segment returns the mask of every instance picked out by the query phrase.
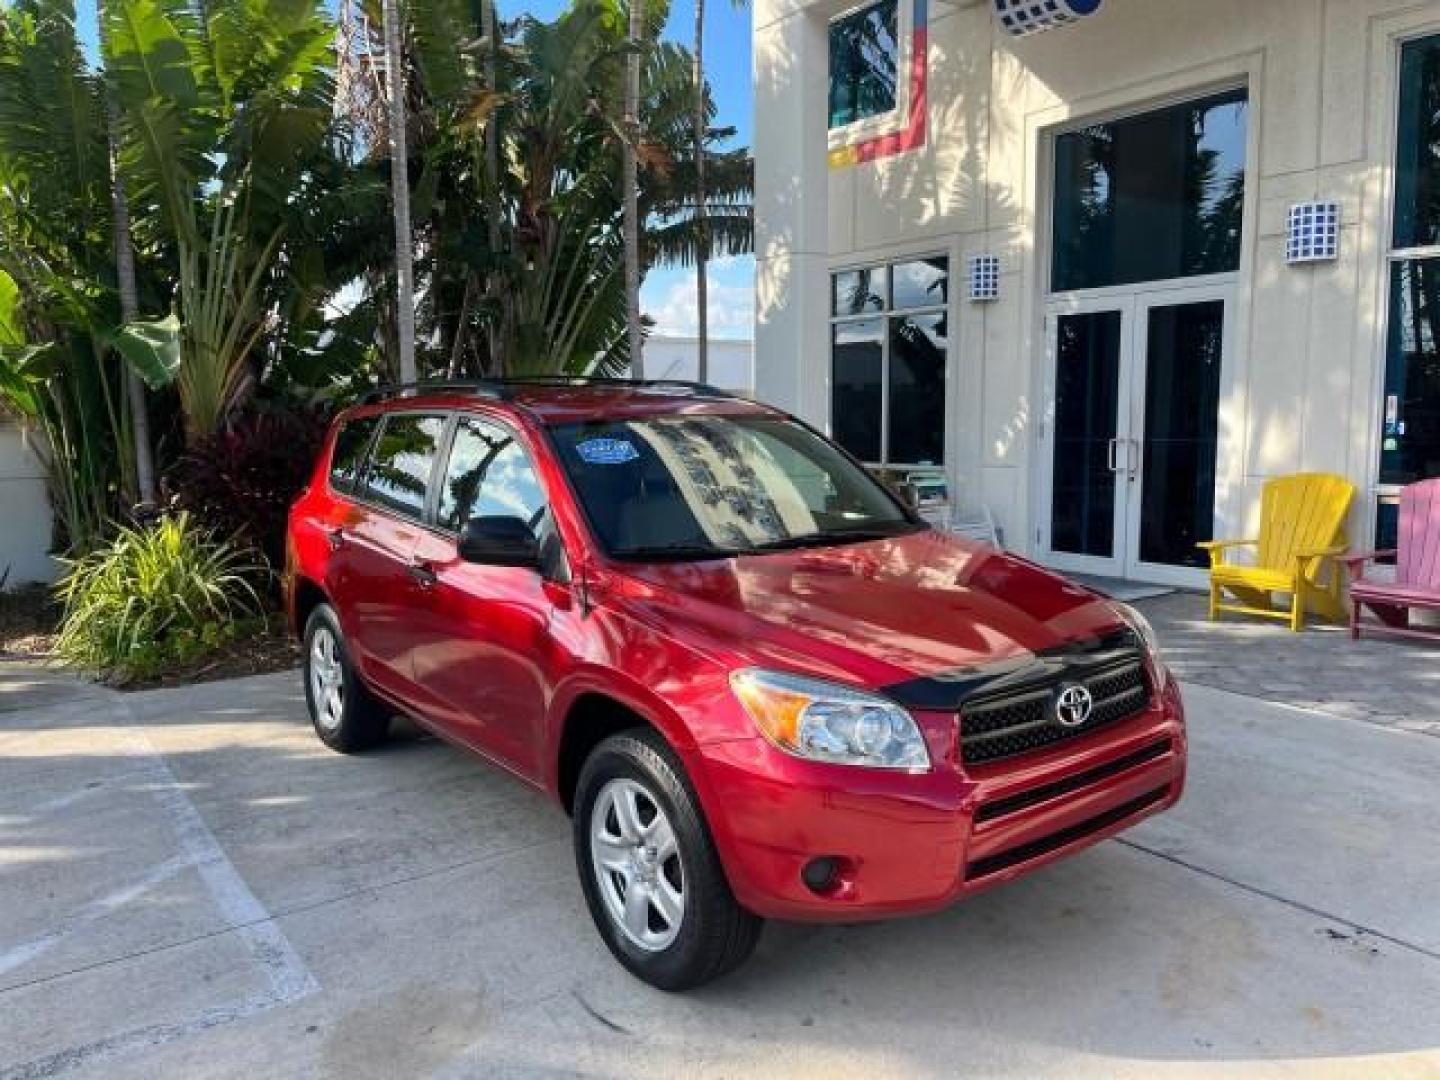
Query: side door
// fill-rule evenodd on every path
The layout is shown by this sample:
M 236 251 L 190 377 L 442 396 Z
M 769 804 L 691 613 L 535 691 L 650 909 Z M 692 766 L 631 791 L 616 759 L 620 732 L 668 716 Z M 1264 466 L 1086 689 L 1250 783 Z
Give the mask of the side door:
M 1233 292 L 1229 286 L 1192 287 L 1148 293 L 1138 299 L 1127 481 L 1130 487 L 1127 576 L 1187 588 L 1205 588 L 1209 561 L 1196 544 L 1215 538 L 1217 479 L 1220 475 L 1220 405 L 1223 396 Z
M 520 434 L 505 424 L 475 414 L 461 414 L 455 422 L 448 457 L 435 499 L 433 529 L 422 538 L 414 554 L 417 565 L 431 577 L 415 622 L 415 678 L 435 720 L 453 737 L 532 778 L 540 777 L 543 721 L 553 679 L 563 659 L 557 622 L 566 623 L 576 610 L 544 483 Z M 532 568 L 479 565 L 460 560 L 455 542 L 462 523 L 478 516 L 512 516 L 526 521 L 549 552 L 547 574 Z
M 387 413 L 373 442 L 367 465 L 355 484 L 352 504 L 337 532 L 330 536 L 340 580 L 335 595 L 348 645 L 366 678 L 378 688 L 407 699 L 413 684 L 412 641 L 407 626 L 421 597 L 421 585 L 410 562 L 422 533 L 421 524 L 446 422 L 443 414 Z
M 1137 446 L 1130 440 L 1131 388 L 1129 377 L 1134 329 L 1133 305 L 1128 298 L 1073 302 L 1051 313 L 1047 320 L 1047 363 L 1039 454 L 1041 459 L 1040 520 L 1045 523 L 1039 545 L 1044 563 L 1062 571 L 1120 577 L 1125 575 L 1130 471 Z

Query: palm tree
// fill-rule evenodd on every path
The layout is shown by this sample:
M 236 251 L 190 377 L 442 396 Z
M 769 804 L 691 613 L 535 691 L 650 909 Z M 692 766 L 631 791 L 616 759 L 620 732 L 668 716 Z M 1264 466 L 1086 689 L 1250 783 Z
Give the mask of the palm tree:
M 169 380 L 178 358 L 177 329 L 169 319 L 158 323 L 122 322 L 116 290 L 116 253 L 103 81 L 88 68 L 76 34 L 71 0 L 22 0 L 0 11 L 0 403 L 41 434 L 37 442 L 58 524 L 60 549 L 83 551 L 97 540 L 107 523 L 126 509 L 120 498 L 134 499 L 139 482 L 124 388 L 131 364 L 154 386 Z
M 488 253 L 491 263 L 487 278 L 487 300 L 493 313 L 502 305 L 501 276 L 495 267 L 501 248 L 500 136 L 497 116 L 496 122 L 486 125 L 484 136 L 486 207 Z M 494 0 L 481 0 L 482 35 L 485 50 L 484 89 L 492 98 L 499 93 L 498 62 L 500 29 L 497 23 Z M 487 363 L 492 373 L 504 372 L 506 361 L 502 320 L 492 317 L 487 324 Z M 462 340 L 462 335 L 457 332 L 456 345 Z
M 711 195 L 707 183 L 707 142 L 710 136 L 711 109 L 704 71 L 704 38 L 705 0 L 694 0 L 693 93 L 693 135 L 692 152 L 695 174 L 695 241 L 698 355 L 697 379 L 702 383 L 708 381 L 708 263 L 714 240 L 712 217 L 716 211 L 711 205 Z M 743 6 L 745 0 L 731 0 L 736 8 Z
M 130 323 L 138 318 L 139 308 L 128 200 L 119 163 L 121 138 L 118 107 L 113 89 L 107 81 L 105 88 L 108 158 L 110 176 L 117 289 L 122 323 Z M 140 506 L 152 507 L 158 502 L 145 387 L 138 371 L 130 367 L 125 378 L 132 441 L 135 456 L 136 496 Z M 97 40 L 104 40 L 104 0 L 98 0 L 96 12 Z
M 627 12 L 614 3 L 581 0 L 552 23 L 525 17 L 491 35 L 466 0 L 413 0 L 410 6 L 412 154 L 426 180 L 425 202 L 416 208 L 417 276 L 424 298 L 420 310 L 421 340 L 436 343 L 435 364 L 458 372 L 457 355 L 484 372 L 623 371 L 632 355 L 625 252 L 633 251 L 640 276 L 657 261 L 689 264 L 696 250 L 691 107 L 693 68 L 688 51 L 672 43 L 653 43 L 645 50 L 635 128 L 628 127 L 623 109 L 630 56 Z M 714 250 L 749 250 L 750 168 L 744 153 L 711 151 L 706 154 L 715 228 L 709 247 Z M 635 151 L 639 243 L 626 244 L 623 157 L 627 146 Z M 710 140 L 728 138 L 727 130 L 710 129 Z M 706 96 L 707 118 L 713 123 L 713 102 Z M 475 280 L 488 283 L 477 300 Z
M 706 82 L 704 72 L 704 32 L 705 0 L 694 0 L 694 33 L 693 64 L 694 74 L 693 153 L 695 173 L 698 236 L 696 242 L 696 285 L 698 346 L 697 357 L 697 380 L 702 383 L 708 382 L 708 230 L 704 209 L 707 203 L 705 163 L 707 121 Z
M 137 234 L 173 253 L 174 296 L 181 319 L 180 401 L 189 440 L 213 433 L 253 389 L 260 373 L 256 345 L 276 330 L 274 309 L 267 292 L 304 254 L 285 248 L 286 235 L 295 228 L 298 200 L 331 150 L 333 115 L 332 28 L 319 0 L 294 4 L 221 4 L 201 12 L 188 0 L 109 0 L 105 9 L 104 60 L 120 114 L 121 167 Z
M 644 379 L 643 342 L 639 296 L 641 281 L 639 191 L 638 168 L 639 115 L 642 50 L 645 36 L 644 0 L 630 0 L 623 124 L 624 128 L 623 163 L 625 277 L 626 311 L 631 374 L 636 379 Z
M 415 351 L 415 310 L 413 276 L 413 263 L 406 127 L 404 60 L 400 44 L 401 36 L 396 0 L 383 0 L 383 15 L 387 84 L 389 100 L 389 136 L 393 209 L 395 236 L 395 265 L 397 288 L 397 325 L 400 381 L 413 382 L 416 378 Z

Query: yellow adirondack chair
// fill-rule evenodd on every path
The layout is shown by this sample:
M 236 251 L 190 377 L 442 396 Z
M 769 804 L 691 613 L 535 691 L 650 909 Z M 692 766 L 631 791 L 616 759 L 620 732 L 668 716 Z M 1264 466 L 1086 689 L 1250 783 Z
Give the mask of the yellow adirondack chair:
M 1218 541 L 1197 545 L 1211 555 L 1210 620 L 1217 620 L 1222 610 L 1290 621 L 1292 631 L 1303 629 L 1306 608 L 1336 620 L 1343 619 L 1342 577 L 1334 561 L 1348 549 L 1343 526 L 1356 490 L 1352 484 L 1332 474 L 1308 473 L 1273 479 L 1265 484 L 1262 496 L 1261 534 L 1258 540 Z M 1226 558 L 1233 549 L 1256 548 L 1257 556 L 1254 565 L 1233 564 Z M 1273 594 L 1289 594 L 1289 611 L 1274 606 Z M 1225 603 L 1227 593 L 1240 603 Z

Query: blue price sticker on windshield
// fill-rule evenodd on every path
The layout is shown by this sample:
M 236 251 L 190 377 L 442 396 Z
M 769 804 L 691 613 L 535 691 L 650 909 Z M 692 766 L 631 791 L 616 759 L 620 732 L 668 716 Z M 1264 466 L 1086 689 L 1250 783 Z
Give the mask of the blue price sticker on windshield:
M 640 455 L 632 443 L 628 440 L 608 438 L 593 438 L 577 444 L 576 451 L 585 463 L 595 465 L 615 465 L 628 463 L 637 460 Z

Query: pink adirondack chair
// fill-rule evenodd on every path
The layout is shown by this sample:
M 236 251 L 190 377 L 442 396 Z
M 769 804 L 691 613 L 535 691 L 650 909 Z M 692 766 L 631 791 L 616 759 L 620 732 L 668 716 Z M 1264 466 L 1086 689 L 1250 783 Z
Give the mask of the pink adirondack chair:
M 1345 559 L 1350 571 L 1351 619 L 1351 638 L 1358 638 L 1362 631 L 1412 638 L 1434 640 L 1440 637 L 1440 627 L 1415 627 L 1410 624 L 1410 612 L 1417 609 L 1440 610 L 1440 479 L 1432 479 L 1405 487 L 1401 496 L 1397 550 L 1358 555 Z M 1364 576 L 1364 565 L 1380 557 L 1390 555 L 1397 558 L 1395 580 L 1391 582 L 1374 581 Z M 1368 608 L 1374 613 L 1375 619 L 1361 621 L 1362 608 Z

